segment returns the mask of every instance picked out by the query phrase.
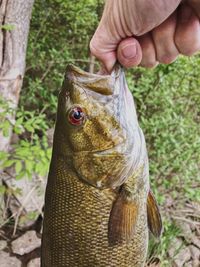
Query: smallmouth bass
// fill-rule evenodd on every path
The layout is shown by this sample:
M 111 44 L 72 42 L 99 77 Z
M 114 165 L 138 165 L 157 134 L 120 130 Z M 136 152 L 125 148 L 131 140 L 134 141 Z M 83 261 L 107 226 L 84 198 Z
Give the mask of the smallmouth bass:
M 124 73 L 121 67 L 116 67 L 112 74 L 104 76 L 85 72 L 70 64 L 67 69 L 64 81 L 59 97 L 52 157 L 46 191 L 41 263 L 42 267 L 143 267 L 145 263 L 148 245 L 148 227 L 155 236 L 161 235 L 162 224 L 158 206 L 150 189 L 148 159 L 144 136 L 139 126 L 133 99 L 126 82 Z

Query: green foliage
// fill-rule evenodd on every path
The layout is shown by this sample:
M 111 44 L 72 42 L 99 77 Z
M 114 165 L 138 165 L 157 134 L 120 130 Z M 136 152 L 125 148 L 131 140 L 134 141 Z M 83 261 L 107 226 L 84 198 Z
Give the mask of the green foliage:
M 10 31 L 14 30 L 15 26 L 11 24 L 3 24 L 5 25 L 0 25 L 0 28 L 1 30 Z
M 160 266 L 165 267 L 171 266 L 171 262 L 173 261 L 173 258 L 169 259 L 166 254 L 166 253 L 170 248 L 174 239 L 179 236 L 180 232 L 180 228 L 179 230 L 173 223 L 168 220 L 164 220 L 164 231 L 161 239 L 159 240 L 157 240 L 151 236 L 149 246 L 149 256 L 148 254 L 149 261 L 153 261 L 158 258 L 162 265 Z M 175 257 L 181 248 L 182 247 L 177 247 L 176 250 L 176 252 L 174 256 Z
M 13 115 L 15 111 L 11 108 L 11 103 L 7 102 L 6 103 L 0 95 L 0 126 L 0 130 L 2 131 L 3 135 L 3 136 L 8 137 L 12 126 L 15 124 L 9 120 L 10 116 L 12 116 Z
M 18 136 L 18 140 L 13 146 L 10 154 L 0 152 L 0 160 L 4 167 L 14 166 L 18 180 L 26 176 L 31 177 L 34 173 L 41 176 L 47 174 L 51 151 L 47 144 L 46 130 L 54 126 L 58 94 L 62 81 L 66 65 L 70 62 L 77 64 L 87 70 L 89 63 L 89 53 L 88 44 L 98 22 L 102 8 L 102 0 L 82 0 L 78 1 L 60 0 L 36 0 L 34 8 L 30 32 L 27 56 L 27 66 L 23 89 L 21 94 L 20 103 L 16 118 L 16 123 L 9 121 L 9 114 L 14 112 L 7 103 L 0 101 L 0 129 L 3 129 L 4 135 L 8 135 L 10 127 L 14 125 L 14 133 Z M 199 166 L 200 158 L 200 115 L 199 111 L 200 101 L 199 93 L 200 83 L 200 56 L 188 59 L 183 57 L 171 65 L 166 66 L 162 65 L 153 70 L 146 70 L 139 68 L 129 71 L 127 75 L 130 89 L 133 93 L 137 106 L 137 110 L 141 126 L 144 131 L 147 142 L 150 159 L 150 165 L 151 183 L 157 198 L 163 207 L 169 193 L 174 198 L 179 198 L 195 200 L 200 200 L 200 192 L 199 188 L 200 180 Z M 165 231 L 160 246 L 155 245 L 154 240 L 150 248 L 150 253 L 154 252 L 162 261 L 164 266 L 168 266 L 166 251 L 169 247 L 170 242 L 178 232 L 176 228 L 166 219 L 164 223 Z M 0 188 L 0 192 L 5 189 Z
M 89 48 L 88 50 L 89 41 L 93 33 L 98 22 L 99 13 L 102 7 L 102 0 L 82 0 L 78 1 L 48 0 L 42 1 L 36 0 L 33 13 L 27 57 L 27 70 L 21 98 L 21 103 L 29 108 L 42 109 L 46 105 L 49 116 L 55 118 L 57 98 L 58 92 L 62 82 L 63 76 L 67 63 L 71 62 L 80 65 L 86 69 L 89 65 Z
M 36 0 L 34 7 L 31 25 L 28 49 L 27 54 L 27 68 L 20 100 L 19 110 L 17 111 L 16 122 L 10 122 L 8 114 L 15 111 L 9 108 L 8 104 L 0 101 L 0 107 L 3 111 L 0 115 L 0 129 L 3 129 L 3 134 L 7 136 L 12 126 L 14 126 L 14 133 L 19 136 L 18 142 L 12 146 L 12 153 L 6 153 L 0 152 L 0 159 L 2 167 L 7 167 L 14 166 L 18 179 L 25 177 L 31 177 L 33 173 L 42 176 L 47 175 L 50 159 L 51 151 L 47 143 L 46 130 L 54 125 L 57 103 L 57 96 L 63 79 L 63 75 L 67 63 L 71 62 L 81 64 L 85 69 L 89 64 L 89 51 L 88 46 L 90 38 L 93 33 L 98 22 L 99 13 L 102 7 L 102 0 L 82 0 L 77 2 L 56 0 L 44 0 L 42 1 Z
M 5 168 L 13 166 L 15 167 L 16 179 L 20 179 L 26 177 L 31 178 L 33 174 L 43 177 L 47 174 L 48 170 L 51 153 L 51 148 L 48 147 L 47 138 L 44 133 L 48 128 L 47 122 L 45 114 L 34 111 L 25 111 L 22 107 L 21 110 L 19 109 L 16 114 L 16 121 L 13 128 L 13 132 L 18 135 L 19 139 L 17 143 L 12 145 L 12 153 L 0 152 L 0 157 L 1 167 Z M 5 118 L 2 124 L 0 124 L 1 127 L 7 127 L 9 130 L 11 126 L 9 120 Z M 5 109 L 3 113 L 7 111 Z
M 139 69 L 133 72 L 133 76 L 130 76 L 129 83 L 137 104 L 137 110 L 139 115 L 141 126 L 144 130 L 147 141 L 150 159 L 150 165 L 151 181 L 156 191 L 161 186 L 161 189 L 172 193 L 173 197 L 177 197 L 184 193 L 186 198 L 200 200 L 199 190 L 197 190 L 197 184 L 200 184 L 199 166 L 200 158 L 200 117 L 199 110 L 200 102 L 199 93 L 200 81 L 199 77 L 200 65 L 200 56 L 189 59 L 183 57 L 174 63 L 168 66 L 161 66 L 153 70 L 149 70 Z M 192 188 L 196 186 L 196 191 Z M 164 201 L 163 195 L 161 201 Z

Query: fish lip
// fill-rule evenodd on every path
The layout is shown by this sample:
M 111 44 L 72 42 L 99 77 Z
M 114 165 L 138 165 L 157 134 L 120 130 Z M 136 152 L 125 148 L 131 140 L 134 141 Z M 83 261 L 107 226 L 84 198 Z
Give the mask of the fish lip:
M 66 74 L 69 79 L 73 81 L 76 78 L 72 75 L 69 75 L 72 73 L 77 74 L 82 76 L 83 75 L 88 77 L 101 78 L 109 78 L 113 77 L 114 78 L 118 78 L 122 69 L 122 67 L 118 64 L 115 65 L 111 74 L 106 74 L 104 75 L 96 73 L 91 73 L 83 70 L 75 65 L 71 63 L 67 65 L 66 70 Z
M 66 67 L 65 78 L 65 79 L 72 83 L 84 86 L 85 85 L 90 91 L 90 85 L 95 83 L 95 88 L 97 83 L 99 83 L 101 87 L 103 83 L 103 87 L 107 88 L 108 92 L 107 91 L 106 95 L 110 95 L 114 94 L 116 81 L 118 80 L 122 71 L 123 71 L 121 66 L 120 65 L 116 65 L 113 70 L 111 74 L 102 75 L 102 74 L 91 73 L 84 71 L 81 69 L 72 64 L 70 64 Z M 92 92 L 93 91 L 99 92 L 97 89 L 97 91 L 93 88 Z M 100 93 L 106 90 L 100 90 Z
M 82 70 L 74 65 L 70 64 L 71 65 L 68 65 L 66 69 L 65 80 L 82 88 L 84 88 L 84 90 L 87 90 L 95 92 L 101 95 L 109 95 L 107 96 L 113 95 L 115 87 L 115 80 L 112 75 L 107 75 L 93 74 Z

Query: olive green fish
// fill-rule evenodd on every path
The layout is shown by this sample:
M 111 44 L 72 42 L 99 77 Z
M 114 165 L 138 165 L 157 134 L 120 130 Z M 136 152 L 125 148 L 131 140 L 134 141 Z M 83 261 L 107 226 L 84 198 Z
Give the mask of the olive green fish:
M 124 73 L 121 67 L 116 67 L 111 75 L 100 75 L 87 73 L 70 64 L 67 68 L 65 79 L 59 97 L 52 158 L 50 168 L 45 200 L 44 225 L 42 243 L 42 267 L 142 267 L 145 263 L 148 245 L 148 227 L 155 236 L 160 236 L 162 227 L 160 214 L 154 197 L 150 190 L 149 179 L 148 159 L 145 141 L 142 131 L 139 127 L 133 98 L 127 86 Z

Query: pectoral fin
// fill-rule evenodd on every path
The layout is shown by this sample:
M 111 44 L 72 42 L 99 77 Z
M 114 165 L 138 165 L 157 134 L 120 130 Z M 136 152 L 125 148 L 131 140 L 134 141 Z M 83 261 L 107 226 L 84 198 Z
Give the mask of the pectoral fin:
M 133 201 L 131 201 L 126 198 L 126 194 L 125 192 L 121 192 L 120 194 L 113 205 L 113 207 L 110 214 L 108 234 L 109 240 L 110 245 L 115 245 L 123 242 L 127 242 L 128 243 L 132 238 L 134 234 L 135 228 L 136 223 L 138 215 L 138 203 Z
M 160 214 L 158 205 L 154 196 L 152 192 L 150 190 L 149 193 L 147 201 L 147 209 L 148 221 L 148 225 L 149 229 L 151 232 L 155 237 L 160 237 L 160 236 L 162 232 L 162 221 L 161 216 Z

